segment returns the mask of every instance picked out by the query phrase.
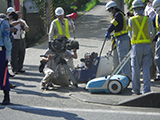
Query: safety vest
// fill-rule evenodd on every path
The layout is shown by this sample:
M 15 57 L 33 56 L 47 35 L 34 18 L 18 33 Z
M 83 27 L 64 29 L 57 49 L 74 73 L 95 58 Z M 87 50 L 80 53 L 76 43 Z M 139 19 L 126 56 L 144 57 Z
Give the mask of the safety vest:
M 158 22 L 159 14 L 156 14 L 155 21 L 157 33 L 159 30 L 160 32 L 160 28 Z
M 58 32 L 60 34 L 56 35 L 54 35 L 55 40 L 58 36 L 59 35 L 64 35 L 69 39 L 70 35 L 69 33 L 69 29 L 68 20 L 65 18 L 64 17 L 65 23 L 65 32 L 64 34 L 60 23 L 59 21 L 58 23 L 58 19 L 55 20 L 56 26 L 57 24 Z
M 137 15 L 138 16 L 131 17 L 132 23 L 133 28 L 132 26 L 133 34 L 131 40 L 131 44 L 143 44 L 147 43 L 147 44 L 151 43 L 151 40 L 149 34 L 148 26 L 149 22 L 149 18 L 147 16 Z
M 119 13 L 121 13 L 123 17 L 123 27 L 121 31 L 117 32 L 114 31 L 113 34 L 114 32 L 114 36 L 117 36 L 115 37 L 125 34 L 127 34 L 129 32 L 125 29 L 127 28 L 127 24 L 124 16 L 122 12 L 119 11 Z M 115 27 L 116 25 L 117 27 L 118 23 L 114 18 L 113 20 L 113 16 L 111 22 Z

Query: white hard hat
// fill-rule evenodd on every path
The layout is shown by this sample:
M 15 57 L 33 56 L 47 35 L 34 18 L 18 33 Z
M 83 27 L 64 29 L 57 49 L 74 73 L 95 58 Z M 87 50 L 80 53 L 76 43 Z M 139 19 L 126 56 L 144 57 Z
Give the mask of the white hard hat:
M 152 4 L 152 5 L 156 12 L 160 11 L 160 0 L 154 0 Z
M 9 7 L 7 10 L 7 13 L 15 12 L 15 9 L 13 7 Z
M 64 15 L 64 11 L 62 7 L 58 7 L 57 9 L 56 7 L 55 13 L 57 16 Z
M 113 1 L 111 1 L 107 3 L 105 7 L 106 7 L 106 10 L 110 9 L 112 7 L 117 7 L 117 4 Z
M 132 3 L 132 9 L 139 7 L 144 7 L 144 2 L 143 2 L 140 0 L 134 0 Z

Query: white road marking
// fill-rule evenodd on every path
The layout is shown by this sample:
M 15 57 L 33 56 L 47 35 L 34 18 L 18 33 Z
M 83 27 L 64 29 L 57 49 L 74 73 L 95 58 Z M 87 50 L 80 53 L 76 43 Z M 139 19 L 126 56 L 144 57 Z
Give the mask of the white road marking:
M 82 109 L 68 108 L 62 108 L 52 107 L 48 107 L 32 106 L 16 106 L 9 105 L 5 106 L 0 106 L 0 108 L 4 108 L 4 107 L 16 109 L 32 109 L 47 110 L 52 110 L 56 111 L 54 110 L 61 111 L 65 111 L 69 112 L 67 111 L 76 112 L 91 112 L 96 113 L 94 112 L 99 113 L 104 113 L 119 114 L 124 114 L 128 115 L 126 114 L 133 115 L 149 115 L 156 116 L 160 116 L 160 113 L 156 112 L 149 112 L 133 111 L 126 111 L 122 110 L 124 111 L 120 110 L 121 111 L 117 110 L 113 110 L 97 109 L 84 109 L 80 108 Z

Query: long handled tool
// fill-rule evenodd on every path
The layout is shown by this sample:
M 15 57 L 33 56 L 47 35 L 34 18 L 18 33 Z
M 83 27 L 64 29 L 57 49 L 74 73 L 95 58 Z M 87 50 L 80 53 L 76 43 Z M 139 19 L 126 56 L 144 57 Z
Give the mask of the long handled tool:
M 107 38 L 105 37 L 101 50 L 99 56 L 100 57 L 102 53 L 104 46 L 106 42 Z

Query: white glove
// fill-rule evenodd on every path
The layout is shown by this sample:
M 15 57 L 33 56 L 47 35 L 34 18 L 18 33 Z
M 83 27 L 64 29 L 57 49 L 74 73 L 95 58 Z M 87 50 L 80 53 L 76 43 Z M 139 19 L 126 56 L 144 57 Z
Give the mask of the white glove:
M 11 56 L 6 56 L 6 60 L 8 60 L 8 63 L 11 59 Z

